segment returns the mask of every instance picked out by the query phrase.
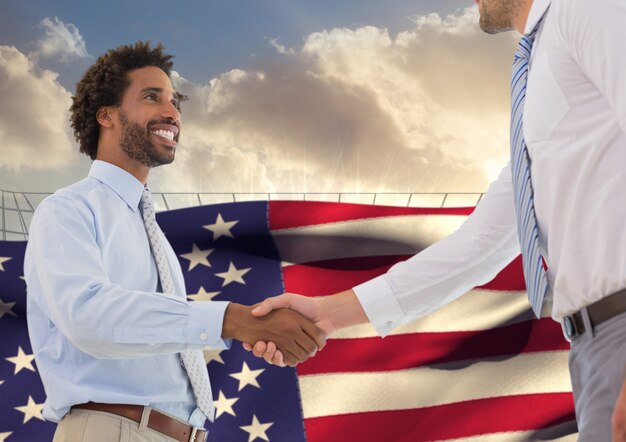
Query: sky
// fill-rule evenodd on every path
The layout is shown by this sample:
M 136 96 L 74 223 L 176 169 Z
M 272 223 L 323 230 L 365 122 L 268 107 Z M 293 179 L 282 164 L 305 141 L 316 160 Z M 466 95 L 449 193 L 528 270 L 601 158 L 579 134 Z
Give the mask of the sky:
M 53 0 L 20 2 L 0 0 L 0 189 L 28 192 L 50 192 L 83 178 L 88 172 L 91 159 L 79 153 L 69 122 L 69 109 L 75 84 L 91 64 L 108 49 L 142 40 L 161 42 L 174 58 L 173 85 L 190 99 L 183 104 L 181 137 L 174 164 L 154 169 L 149 180 L 154 192 L 484 192 L 508 159 L 509 84 L 510 66 L 518 35 L 514 32 L 486 36 L 478 27 L 478 13 L 472 1 L 446 0 L 317 0 L 210 0 L 167 3 L 162 1 L 86 2 Z

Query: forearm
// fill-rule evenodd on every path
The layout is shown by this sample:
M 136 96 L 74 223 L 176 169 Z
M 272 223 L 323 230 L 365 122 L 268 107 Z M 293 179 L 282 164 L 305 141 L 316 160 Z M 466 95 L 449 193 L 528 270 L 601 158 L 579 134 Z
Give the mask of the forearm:
M 135 358 L 207 347 L 224 348 L 228 345 L 220 338 L 221 322 L 225 302 L 207 302 L 188 303 L 182 298 L 155 293 L 125 290 L 110 284 L 92 285 L 81 293 L 79 286 L 66 281 L 65 290 L 57 285 L 51 284 L 52 290 L 44 290 L 43 302 L 47 305 L 46 313 L 67 339 L 83 351 L 96 358 L 103 359 Z
M 505 266 L 519 254 L 519 247 L 513 198 L 510 169 L 508 165 L 475 210 L 456 232 L 432 245 L 413 257 L 391 267 L 386 274 L 357 286 L 353 289 L 373 326 L 382 337 L 398 326 L 428 315 L 452 301 L 476 286 L 484 284 L 490 280 Z
M 323 317 L 328 318 L 334 327 L 334 331 L 355 325 L 362 324 L 369 322 L 368 318 L 354 291 L 351 289 L 336 294 L 332 296 L 324 297 L 319 300 Z

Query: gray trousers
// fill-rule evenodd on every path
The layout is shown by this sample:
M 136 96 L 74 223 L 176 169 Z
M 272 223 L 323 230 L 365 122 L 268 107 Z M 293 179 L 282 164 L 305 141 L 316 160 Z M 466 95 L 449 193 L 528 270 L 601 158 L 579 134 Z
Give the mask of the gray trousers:
M 586 332 L 572 342 L 569 358 L 569 366 L 575 403 L 577 423 L 579 431 L 579 442 L 611 442 L 611 417 L 623 382 L 626 365 L 626 312 L 599 325 L 592 333 Z M 585 308 L 582 312 L 586 330 L 590 330 L 589 319 Z

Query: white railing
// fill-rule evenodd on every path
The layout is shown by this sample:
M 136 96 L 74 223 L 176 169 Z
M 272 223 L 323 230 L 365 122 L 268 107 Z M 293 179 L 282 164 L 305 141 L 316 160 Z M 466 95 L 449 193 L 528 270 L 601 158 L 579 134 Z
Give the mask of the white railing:
M 345 192 L 331 193 L 260 193 L 202 193 L 154 192 L 155 210 L 160 211 L 211 204 L 231 202 L 262 200 L 291 200 L 340 202 L 409 207 L 471 207 L 476 205 L 485 193 L 475 192 L 456 193 L 450 192 L 382 193 L 349 193 Z M 39 203 L 51 193 L 41 192 L 17 192 L 0 190 L 0 240 L 26 240 L 28 236 L 28 230 L 34 211 Z

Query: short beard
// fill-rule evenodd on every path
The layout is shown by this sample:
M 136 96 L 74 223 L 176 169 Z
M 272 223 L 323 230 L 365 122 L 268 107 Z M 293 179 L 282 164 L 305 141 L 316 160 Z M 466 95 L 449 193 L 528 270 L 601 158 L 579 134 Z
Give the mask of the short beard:
M 142 164 L 151 168 L 166 164 L 172 163 L 175 157 L 175 153 L 169 154 L 163 154 L 159 152 L 150 139 L 150 135 L 147 128 L 144 128 L 137 123 L 130 121 L 120 108 L 119 117 L 121 125 L 121 131 L 120 146 L 125 153 L 132 159 L 138 161 Z
M 481 11 L 479 24 L 481 29 L 487 33 L 494 34 L 514 29 L 513 21 L 520 12 L 522 5 L 522 0 L 484 0 L 482 11 Z

